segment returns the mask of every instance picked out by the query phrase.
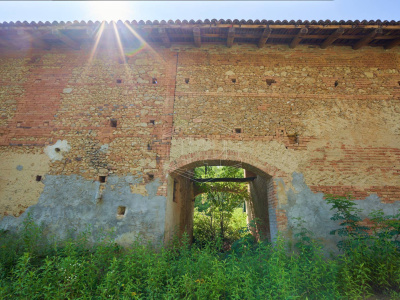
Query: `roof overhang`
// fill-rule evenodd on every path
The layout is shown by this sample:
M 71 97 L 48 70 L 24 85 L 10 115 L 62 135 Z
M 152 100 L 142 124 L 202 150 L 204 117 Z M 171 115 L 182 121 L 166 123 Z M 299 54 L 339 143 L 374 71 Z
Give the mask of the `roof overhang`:
M 48 49 L 55 45 L 65 45 L 73 49 L 80 49 L 82 44 L 94 42 L 100 33 L 109 41 L 117 35 L 123 46 L 128 48 L 137 46 L 138 42 L 169 47 L 173 44 L 189 44 L 200 47 L 204 44 L 225 44 L 228 48 L 237 43 L 244 44 L 253 44 L 261 48 L 267 45 L 287 45 L 293 48 L 299 45 L 312 45 L 324 48 L 331 46 L 349 46 L 356 50 L 366 46 L 382 47 L 386 49 L 390 49 L 400 45 L 400 21 L 290 21 L 226 20 L 178 21 L 130 21 L 106 22 L 49 22 L 43 23 L 13 22 L 0 24 L 0 48 L 21 48 L 28 47 Z

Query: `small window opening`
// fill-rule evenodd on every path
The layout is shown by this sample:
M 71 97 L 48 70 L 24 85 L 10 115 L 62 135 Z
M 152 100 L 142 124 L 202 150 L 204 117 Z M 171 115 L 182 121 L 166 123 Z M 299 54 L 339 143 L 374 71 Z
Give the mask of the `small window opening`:
M 268 86 L 270 86 L 275 83 L 277 82 L 273 79 L 266 79 L 266 82 Z
M 148 174 L 149 179 L 152 180 L 154 179 L 154 174 Z
M 42 176 L 40 175 L 36 175 L 36 181 L 39 182 L 42 180 Z
M 152 148 L 149 142 L 147 145 L 147 150 L 152 150 Z
M 61 149 L 59 148 L 55 148 L 55 152 L 57 152 L 57 153 L 61 151 Z
M 46 121 L 42 124 L 47 127 L 48 125 L 49 127 L 49 122 L 47 121 Z
M 22 126 L 22 122 L 17 122 L 16 128 L 17 127 L 21 127 Z
M 155 120 L 150 120 L 150 122 L 149 123 L 153 125 L 155 125 Z
M 188 84 L 189 82 L 189 78 L 185 78 L 185 83 Z
M 101 183 L 105 183 L 106 181 L 106 176 L 99 176 L 99 182 Z
M 156 78 L 152 78 L 152 82 L 153 84 L 157 84 L 157 79 Z
M 117 216 L 124 216 L 126 212 L 126 207 L 124 206 L 118 206 L 117 212 Z
M 400 86 L 400 81 L 398 81 L 398 85 Z
M 122 79 L 117 79 L 116 82 L 117 84 L 121 84 L 122 83 Z
M 117 127 L 117 120 L 113 119 L 110 121 L 111 128 L 112 127 Z
M 236 83 L 236 79 L 234 77 L 232 80 L 232 83 Z
M 238 133 L 242 133 L 242 129 L 240 128 L 235 128 L 235 133 L 240 134 Z
M 334 84 L 334 85 L 336 88 L 339 84 L 338 80 L 336 80 Z

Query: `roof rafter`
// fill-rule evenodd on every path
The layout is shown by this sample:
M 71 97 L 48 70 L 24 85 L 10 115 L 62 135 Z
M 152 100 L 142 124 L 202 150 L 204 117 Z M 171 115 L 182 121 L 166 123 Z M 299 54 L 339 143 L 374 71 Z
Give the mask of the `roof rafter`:
M 344 30 L 343 28 L 340 28 L 336 29 L 334 33 L 333 33 L 325 39 L 325 40 L 321 45 L 320 47 L 323 49 L 325 49 L 329 46 L 336 40 L 342 36 L 344 32 Z
M 228 48 L 232 47 L 234 41 L 235 35 L 235 29 L 234 27 L 230 27 L 228 31 L 227 42 L 227 46 Z
M 293 39 L 289 46 L 289 47 L 293 49 L 294 48 L 299 44 L 303 37 L 307 35 L 308 31 L 309 30 L 305 27 L 301 28 L 297 35 Z
M 170 48 L 171 47 L 171 43 L 167 33 L 165 29 L 166 28 L 158 28 L 158 32 L 161 38 L 163 43 L 166 48 Z
M 400 45 L 400 37 L 398 38 L 393 40 L 383 47 L 386 49 L 391 49 L 395 47 L 396 46 Z
M 363 47 L 364 46 L 368 45 L 376 36 L 382 34 L 382 32 L 383 32 L 381 28 L 377 28 L 373 30 L 369 33 L 369 34 L 360 40 L 354 45 L 353 44 L 353 49 L 356 50 L 357 50 Z
M 56 36 L 64 43 L 70 47 L 76 50 L 79 50 L 80 48 L 80 44 L 72 39 L 70 37 L 63 33 L 59 30 L 54 30 L 53 29 L 52 34 Z
M 200 28 L 196 27 L 194 28 L 193 29 L 193 34 L 195 46 L 199 48 L 201 47 L 201 41 Z
M 263 48 L 272 32 L 272 28 L 271 30 L 268 26 L 267 28 L 265 28 L 258 42 L 258 46 L 259 48 Z

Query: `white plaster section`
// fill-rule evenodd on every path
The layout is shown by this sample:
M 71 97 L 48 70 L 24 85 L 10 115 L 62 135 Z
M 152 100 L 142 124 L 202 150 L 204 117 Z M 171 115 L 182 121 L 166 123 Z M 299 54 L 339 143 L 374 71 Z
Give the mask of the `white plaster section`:
M 54 145 L 50 145 L 45 148 L 44 151 L 52 161 L 59 161 L 63 159 L 63 154 L 70 151 L 71 147 L 66 140 L 58 140 Z

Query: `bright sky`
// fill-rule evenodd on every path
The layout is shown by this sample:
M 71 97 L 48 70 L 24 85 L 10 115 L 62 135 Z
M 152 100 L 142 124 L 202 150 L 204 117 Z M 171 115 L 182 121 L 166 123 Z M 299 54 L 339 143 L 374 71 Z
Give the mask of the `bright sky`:
M 267 1 L 263 1 L 14 1 L 0 1 L 0 22 L 8 21 L 59 21 L 90 20 L 94 21 L 111 20 L 151 20 L 202 19 L 238 19 L 297 20 L 323 20 L 327 19 L 334 20 L 366 20 L 400 20 L 400 0 L 344 0 L 322 1 Z

